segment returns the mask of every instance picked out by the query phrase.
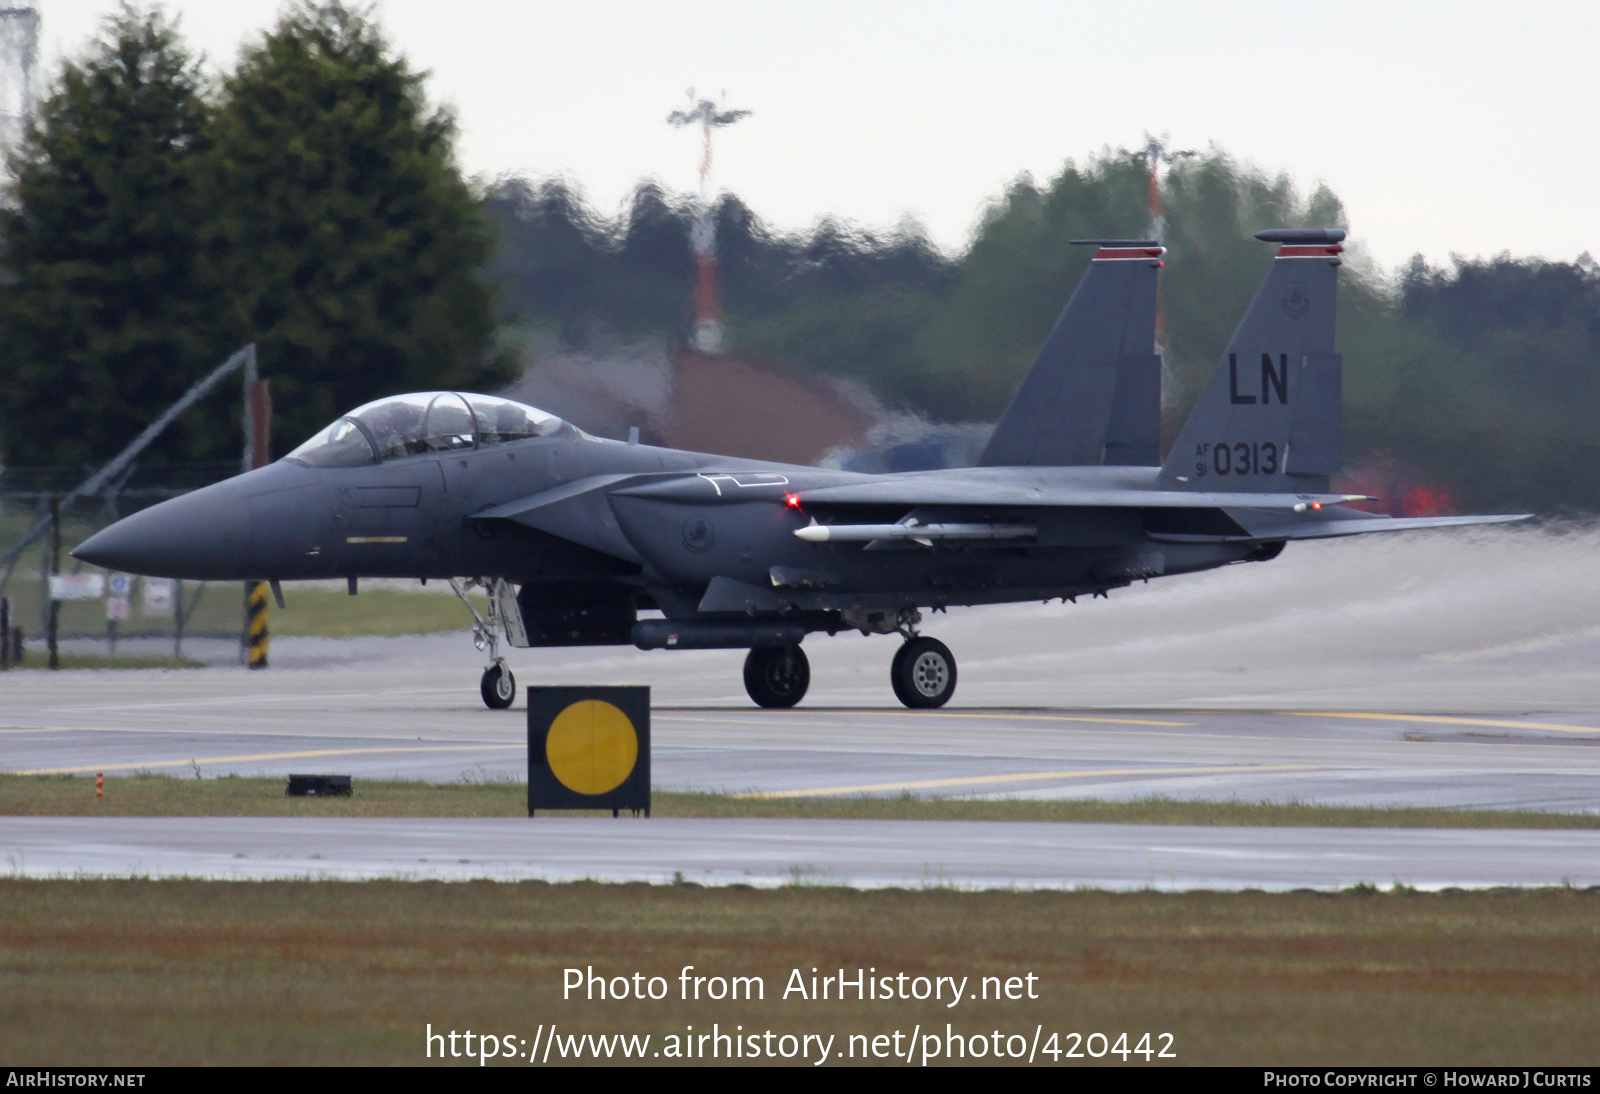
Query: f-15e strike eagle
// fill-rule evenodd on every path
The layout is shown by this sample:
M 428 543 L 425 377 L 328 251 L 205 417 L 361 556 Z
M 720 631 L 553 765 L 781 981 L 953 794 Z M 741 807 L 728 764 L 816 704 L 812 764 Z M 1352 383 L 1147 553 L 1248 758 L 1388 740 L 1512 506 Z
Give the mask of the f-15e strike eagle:
M 1341 469 L 1341 356 L 1334 350 L 1336 280 L 1343 230 L 1270 229 L 1256 236 L 1281 248 L 1164 464 L 1159 457 L 1160 358 L 1154 353 L 1157 280 L 1164 250 L 1156 241 L 1094 240 L 1095 256 L 975 467 L 869 475 L 601 440 L 547 413 L 499 398 L 451 392 L 398 395 L 353 410 L 274 464 L 151 507 L 102 530 L 72 553 L 89 563 L 132 573 L 202 580 L 269 580 L 281 606 L 281 580 L 373 577 L 447 578 L 475 615 L 477 644 L 489 652 L 480 692 L 491 709 L 512 704 L 516 683 L 498 648 L 502 636 L 514 647 L 634 644 L 643 649 L 748 649 L 743 678 L 750 697 L 763 707 L 791 707 L 805 695 L 811 674 L 801 642 L 810 634 L 855 630 L 903 637 L 890 672 L 894 694 L 908 707 L 941 707 L 956 689 L 956 660 L 944 644 L 917 631 L 925 609 L 1105 594 L 1138 580 L 1274 559 L 1291 540 L 1519 519 L 1505 516 L 1393 519 L 1340 506 L 1359 497 L 1329 492 L 1329 475 Z M 487 615 L 479 615 L 464 592 L 475 585 L 488 591 Z

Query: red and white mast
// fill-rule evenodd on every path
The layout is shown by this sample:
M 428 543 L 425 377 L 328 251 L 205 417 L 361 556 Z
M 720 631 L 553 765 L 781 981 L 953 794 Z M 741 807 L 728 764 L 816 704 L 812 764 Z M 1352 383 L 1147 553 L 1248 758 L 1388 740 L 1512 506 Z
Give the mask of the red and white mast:
M 708 99 L 696 100 L 694 90 L 689 89 L 690 109 L 673 111 L 668 117 L 669 124 L 680 128 L 699 123 L 702 131 L 702 150 L 699 188 L 690 240 L 696 266 L 696 282 L 694 290 L 695 321 L 691 344 L 695 350 L 707 353 L 721 353 L 723 342 L 720 306 L 717 287 L 713 196 L 710 182 L 713 156 L 712 129 L 728 126 L 751 113 L 747 110 L 726 110 Z
M 1170 150 L 1169 135 L 1165 133 L 1158 139 L 1147 131 L 1144 144 L 1139 150 L 1122 150 L 1131 159 L 1143 162 L 1149 170 L 1148 193 L 1149 225 L 1147 234 L 1149 239 L 1157 243 L 1164 243 L 1166 223 L 1161 192 L 1161 170 L 1164 165 L 1170 165 L 1180 159 L 1191 158 L 1200 154 L 1194 150 Z M 1165 355 L 1164 330 L 1164 303 L 1158 294 L 1158 301 L 1155 325 L 1155 353 Z

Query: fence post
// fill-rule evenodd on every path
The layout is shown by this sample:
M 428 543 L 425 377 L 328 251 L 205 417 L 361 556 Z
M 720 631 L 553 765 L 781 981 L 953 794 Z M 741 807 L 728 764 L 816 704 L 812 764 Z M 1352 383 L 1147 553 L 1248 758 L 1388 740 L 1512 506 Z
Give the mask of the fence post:
M 9 668 L 11 663 L 11 636 L 9 599 L 0 597 L 0 669 Z

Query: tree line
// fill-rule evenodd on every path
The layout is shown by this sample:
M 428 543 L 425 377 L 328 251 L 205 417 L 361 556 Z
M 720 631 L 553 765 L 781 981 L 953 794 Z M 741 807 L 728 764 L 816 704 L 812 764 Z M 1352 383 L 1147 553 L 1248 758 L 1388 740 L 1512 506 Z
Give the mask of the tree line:
M 210 80 L 161 13 L 124 7 L 85 55 L 65 63 L 12 162 L 13 182 L 0 219 L 0 444 L 9 465 L 77 465 L 104 459 L 238 343 L 256 341 L 273 384 L 279 453 L 349 407 L 387 393 L 435 387 L 496 388 L 516 371 L 518 338 L 538 330 L 580 347 L 651 335 L 682 345 L 691 320 L 690 198 L 645 181 L 614 217 L 596 212 L 571 182 L 510 178 L 479 188 L 464 179 L 453 155 L 454 126 L 367 13 L 303 0 L 247 48 L 227 75 Z M 960 254 L 943 252 L 914 223 L 878 232 L 830 218 L 803 232 L 778 232 L 731 194 L 714 211 L 729 345 L 774 367 L 825 373 L 861 383 L 889 405 L 950 422 L 997 418 L 1091 257 L 1070 239 L 1147 234 L 1147 167 L 1130 155 L 1107 154 L 1065 167 L 1045 182 L 1021 176 L 992 201 Z M 1600 511 L 1600 486 L 1588 471 L 1599 438 L 1592 417 L 1600 386 L 1600 270 L 1593 261 L 1498 258 L 1412 265 L 1395 278 L 1362 261 L 1357 246 L 1344 267 L 1339 344 L 1346 357 L 1346 460 L 1377 493 L 1420 490 L 1442 508 L 1525 508 L 1544 513 Z M 1307 192 L 1214 149 L 1164 174 L 1166 415 L 1169 437 L 1199 391 L 1273 256 L 1252 234 L 1264 226 L 1346 226 L 1344 207 L 1326 186 Z M 177 461 L 228 458 L 237 451 L 237 430 L 216 413 L 183 421 L 152 458 Z
M 1066 167 L 1046 183 L 1021 176 L 989 205 L 964 252 L 946 256 L 915 227 L 876 233 L 827 219 L 808 232 L 775 233 L 734 196 L 723 196 L 714 212 L 730 341 L 742 353 L 858 381 L 892 406 L 949 421 L 997 419 L 1090 260 L 1092 249 L 1070 245 L 1073 238 L 1142 237 L 1149 231 L 1147 167 L 1132 157 L 1115 153 Z M 1432 267 L 1417 259 L 1396 279 L 1363 259 L 1357 245 L 1345 265 L 1340 292 L 1339 347 L 1344 354 L 1348 485 L 1396 503 L 1413 494 L 1439 509 L 1523 509 L 1548 514 L 1600 512 L 1600 480 L 1590 472 L 1600 440 L 1600 267 L 1586 255 L 1573 262 L 1501 256 Z M 512 320 L 581 344 L 602 335 L 684 337 L 693 275 L 688 239 L 692 200 L 643 183 L 617 217 L 602 217 L 568 181 L 512 179 L 490 188 L 485 205 L 501 243 L 489 270 Z M 1345 227 L 1344 206 L 1325 185 L 1303 195 L 1286 174 L 1268 175 L 1216 150 L 1174 166 L 1162 179 L 1168 264 L 1163 274 L 1166 434 L 1176 434 L 1275 253 L 1251 237 L 1265 226 Z
M 493 295 L 479 273 L 493 249 L 478 197 L 454 164 L 451 115 L 426 104 L 421 83 L 368 17 L 339 3 L 301 3 L 246 48 L 226 76 L 210 80 L 163 12 L 122 7 L 83 56 L 65 62 L 12 158 L 9 200 L 0 209 L 0 420 L 6 464 L 79 464 L 104 460 L 237 346 L 253 341 L 274 388 L 277 435 L 297 442 L 354 404 L 400 388 L 495 385 L 510 375 L 510 361 L 494 352 Z M 239 451 L 235 416 L 190 414 L 168 430 L 150 460 L 222 459 Z

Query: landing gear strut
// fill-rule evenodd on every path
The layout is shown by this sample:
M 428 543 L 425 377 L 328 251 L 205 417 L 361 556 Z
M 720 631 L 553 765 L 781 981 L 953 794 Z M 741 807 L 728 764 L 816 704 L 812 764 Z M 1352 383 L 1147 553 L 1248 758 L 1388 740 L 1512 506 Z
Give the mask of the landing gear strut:
M 449 582 L 452 589 L 474 616 L 473 636 L 474 646 L 481 651 L 488 650 L 489 663 L 480 679 L 480 696 L 489 709 L 507 709 L 513 704 L 516 694 L 516 684 L 514 676 L 506 662 L 499 654 L 499 633 L 503 623 L 499 606 L 501 594 L 508 591 L 509 587 L 503 579 L 470 579 L 463 584 L 452 577 Z M 489 593 L 486 617 L 480 613 L 467 595 L 467 590 L 480 585 Z
M 760 706 L 768 708 L 789 708 L 798 703 L 808 690 L 810 675 L 808 659 L 799 645 L 751 649 L 746 659 L 743 672 L 745 686 L 750 698 Z
M 948 647 L 936 639 L 924 637 L 909 637 L 896 653 L 891 668 L 891 682 L 896 695 L 903 705 L 912 708 L 935 708 L 943 706 L 954 692 L 957 678 L 956 662 Z

